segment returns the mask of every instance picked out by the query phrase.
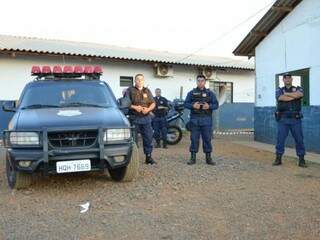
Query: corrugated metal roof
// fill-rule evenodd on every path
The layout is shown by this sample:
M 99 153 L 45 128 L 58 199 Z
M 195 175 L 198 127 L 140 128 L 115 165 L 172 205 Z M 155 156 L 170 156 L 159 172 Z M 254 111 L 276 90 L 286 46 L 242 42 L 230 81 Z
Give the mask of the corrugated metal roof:
M 264 38 L 281 22 L 283 18 L 289 14 L 302 0 L 277 0 L 273 5 L 267 12 L 253 28 L 242 41 L 233 52 L 235 55 L 242 56 L 248 56 L 250 57 L 255 55 L 255 49 Z
M 0 35 L 0 51 L 15 51 L 35 53 L 50 54 L 81 56 L 120 59 L 139 61 L 146 61 L 163 63 L 202 66 L 207 66 L 219 68 L 229 68 L 249 70 L 253 70 L 254 68 L 253 64 L 247 60 L 242 61 L 229 58 L 210 56 L 193 55 L 190 57 L 186 58 L 187 54 L 180 54 L 150 50 L 122 47 L 93 43 L 79 42 L 58 40 L 23 37 L 3 35 Z

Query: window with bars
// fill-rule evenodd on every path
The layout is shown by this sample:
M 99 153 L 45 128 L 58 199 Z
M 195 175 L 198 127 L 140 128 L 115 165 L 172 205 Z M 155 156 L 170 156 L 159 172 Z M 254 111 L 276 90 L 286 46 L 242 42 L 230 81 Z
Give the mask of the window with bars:
M 133 86 L 133 77 L 129 76 L 120 76 L 120 87 L 129 87 Z

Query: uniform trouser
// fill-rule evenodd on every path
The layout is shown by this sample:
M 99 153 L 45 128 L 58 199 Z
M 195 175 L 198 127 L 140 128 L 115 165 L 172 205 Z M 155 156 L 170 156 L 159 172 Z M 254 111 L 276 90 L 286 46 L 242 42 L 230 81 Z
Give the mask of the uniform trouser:
M 164 141 L 167 139 L 167 122 L 166 117 L 155 117 L 153 120 L 152 124 L 154 132 L 154 138 L 157 140 L 155 141 L 160 141 L 160 139 Z
M 153 150 L 152 144 L 153 134 L 153 130 L 150 121 L 150 123 L 139 124 L 135 123 L 136 131 L 140 133 L 142 137 L 143 143 L 143 149 L 145 154 L 148 155 L 152 153 L 152 148 Z
M 303 136 L 301 119 L 287 118 L 284 117 L 279 120 L 278 125 L 277 141 L 276 148 L 276 155 L 280 155 L 284 154 L 285 150 L 285 142 L 289 132 L 290 131 L 295 141 L 296 151 L 297 156 L 300 156 L 305 155 L 305 149 L 303 140 Z
M 212 118 L 210 117 L 201 117 L 193 119 L 190 120 L 191 126 L 191 133 L 190 137 L 191 143 L 189 148 L 190 152 L 194 152 L 197 153 L 199 149 L 199 145 L 200 135 L 202 138 L 203 152 L 206 153 L 211 153 L 212 151 L 212 142 L 211 144 L 212 136 Z

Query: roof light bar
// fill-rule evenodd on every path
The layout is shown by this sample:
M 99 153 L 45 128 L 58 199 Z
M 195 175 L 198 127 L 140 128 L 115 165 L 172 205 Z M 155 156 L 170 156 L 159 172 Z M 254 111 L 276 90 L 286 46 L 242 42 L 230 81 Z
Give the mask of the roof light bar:
M 31 75 L 33 76 L 37 76 L 37 79 L 44 77 L 47 79 L 60 78 L 78 78 L 85 77 L 85 79 L 99 79 L 103 72 L 102 67 L 100 66 L 85 66 L 85 67 L 78 65 L 74 66 L 67 65 L 62 67 L 62 66 L 57 65 L 53 67 L 47 66 L 33 66 L 31 71 Z

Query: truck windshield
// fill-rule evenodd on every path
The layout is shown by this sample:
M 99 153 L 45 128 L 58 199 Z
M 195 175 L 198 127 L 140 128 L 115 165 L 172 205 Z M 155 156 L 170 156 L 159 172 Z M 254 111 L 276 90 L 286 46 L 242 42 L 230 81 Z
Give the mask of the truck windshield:
M 115 107 L 116 105 L 113 95 L 107 87 L 103 83 L 99 82 L 61 81 L 62 82 L 54 81 L 47 82 L 35 83 L 30 86 L 25 90 L 21 100 L 20 107 L 21 109 L 36 108 L 73 107 L 77 106 L 100 107 L 104 108 L 109 107 Z

